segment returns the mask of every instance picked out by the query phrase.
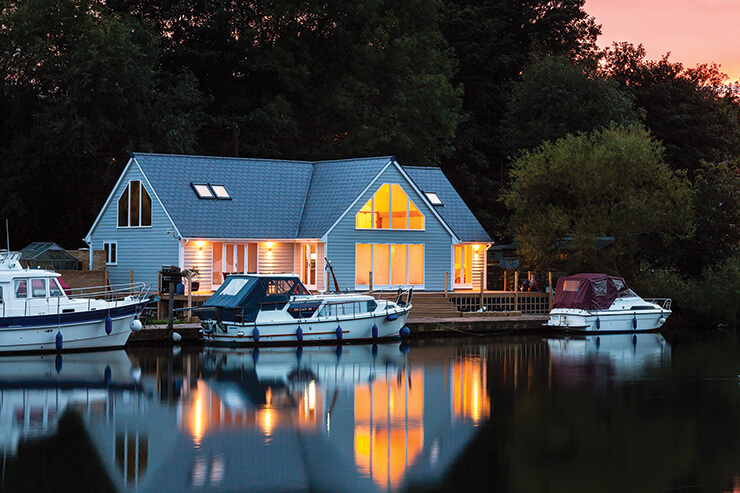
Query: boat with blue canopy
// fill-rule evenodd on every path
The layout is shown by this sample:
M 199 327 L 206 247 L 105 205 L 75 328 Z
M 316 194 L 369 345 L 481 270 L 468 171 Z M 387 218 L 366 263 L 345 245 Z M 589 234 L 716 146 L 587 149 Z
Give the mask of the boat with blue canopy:
M 411 308 L 413 288 L 398 291 L 395 301 L 374 298 L 371 294 L 355 293 L 339 293 L 311 294 L 295 274 L 239 274 L 229 276 L 222 285 L 196 312 L 201 322 L 205 342 L 213 344 L 262 345 L 333 344 L 345 342 L 365 342 L 409 336 L 409 329 L 404 325 Z

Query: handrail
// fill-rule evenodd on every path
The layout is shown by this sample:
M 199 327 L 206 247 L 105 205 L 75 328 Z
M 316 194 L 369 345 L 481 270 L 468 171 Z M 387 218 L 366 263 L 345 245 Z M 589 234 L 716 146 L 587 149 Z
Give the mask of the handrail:
M 644 301 L 655 304 L 659 306 L 663 309 L 666 310 L 670 310 L 672 305 L 672 299 L 668 298 L 645 298 Z

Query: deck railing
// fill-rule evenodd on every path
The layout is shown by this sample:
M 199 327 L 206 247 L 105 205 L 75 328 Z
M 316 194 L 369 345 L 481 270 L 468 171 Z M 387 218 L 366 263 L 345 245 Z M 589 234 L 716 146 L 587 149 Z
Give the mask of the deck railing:
M 532 292 L 486 292 L 482 293 L 468 294 L 450 293 L 449 298 L 459 311 L 464 312 L 471 312 L 482 311 L 483 307 L 486 311 L 494 312 L 509 311 L 520 311 L 524 314 L 540 315 L 549 313 L 550 309 L 550 297 L 549 293 Z

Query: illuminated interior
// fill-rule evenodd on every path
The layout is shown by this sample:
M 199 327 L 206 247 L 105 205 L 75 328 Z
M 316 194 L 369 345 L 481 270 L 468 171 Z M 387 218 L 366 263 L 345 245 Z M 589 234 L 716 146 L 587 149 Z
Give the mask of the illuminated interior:
M 424 216 L 405 192 L 399 184 L 382 184 L 374 195 L 360 210 L 356 216 L 356 229 L 403 229 L 424 230 Z
M 472 245 L 456 245 L 454 248 L 454 264 L 455 268 L 454 273 L 454 283 L 459 286 L 472 287 L 472 261 L 473 249 Z
M 372 286 L 424 285 L 424 245 L 390 244 L 356 244 L 356 286 L 368 286 L 370 282 L 370 273 L 372 270 Z
M 212 242 L 212 284 L 216 287 L 221 285 L 226 275 L 233 273 L 257 273 L 257 243 L 234 243 Z

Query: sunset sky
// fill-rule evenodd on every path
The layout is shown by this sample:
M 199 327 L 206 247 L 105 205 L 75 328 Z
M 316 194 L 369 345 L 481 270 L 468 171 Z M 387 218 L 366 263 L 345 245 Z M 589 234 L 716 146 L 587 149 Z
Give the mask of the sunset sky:
M 737 29 L 740 24 L 740 0 L 586 0 L 585 10 L 596 18 L 597 23 L 602 24 L 602 34 L 599 39 L 599 46 L 609 46 L 614 41 L 627 41 L 636 45 L 643 44 L 650 59 L 658 59 L 667 52 L 672 52 L 669 60 L 682 63 L 687 67 L 693 67 L 699 63 L 715 62 L 721 65 L 721 71 L 729 75 L 731 81 L 737 81 L 740 77 L 740 34 Z

